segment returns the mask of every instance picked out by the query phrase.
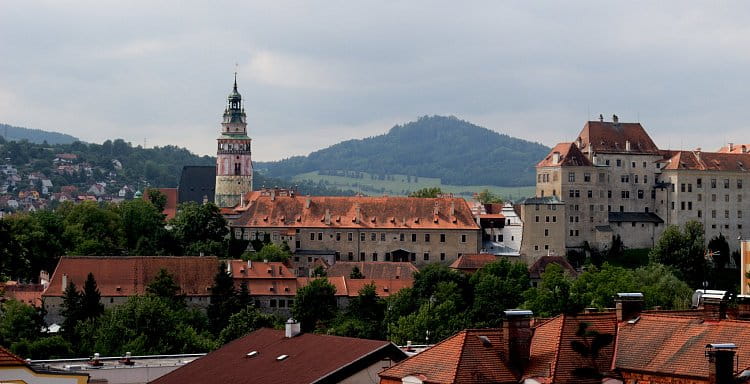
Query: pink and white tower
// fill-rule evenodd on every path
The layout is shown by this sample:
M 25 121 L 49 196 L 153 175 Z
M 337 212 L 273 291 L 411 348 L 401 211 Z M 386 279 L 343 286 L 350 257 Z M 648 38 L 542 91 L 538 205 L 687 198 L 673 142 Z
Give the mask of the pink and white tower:
M 232 93 L 228 97 L 228 101 L 223 117 L 221 134 L 218 139 L 215 192 L 215 204 L 220 207 L 234 207 L 240 204 L 243 195 L 252 190 L 253 170 L 251 158 L 251 140 L 247 135 L 246 115 L 242 103 L 242 99 L 237 89 L 237 81 L 235 72 L 235 79 Z

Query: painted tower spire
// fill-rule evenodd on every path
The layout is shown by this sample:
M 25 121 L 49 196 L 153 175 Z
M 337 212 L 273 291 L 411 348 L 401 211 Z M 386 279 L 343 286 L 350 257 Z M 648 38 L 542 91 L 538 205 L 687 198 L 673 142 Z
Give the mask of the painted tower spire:
M 233 91 L 229 94 L 223 116 L 221 133 L 218 139 L 216 173 L 215 202 L 218 207 L 234 207 L 240 204 L 243 194 L 252 191 L 252 183 L 253 171 L 251 157 L 251 140 L 247 135 L 247 127 L 246 116 L 242 102 L 242 98 L 237 88 L 237 73 L 235 72 Z

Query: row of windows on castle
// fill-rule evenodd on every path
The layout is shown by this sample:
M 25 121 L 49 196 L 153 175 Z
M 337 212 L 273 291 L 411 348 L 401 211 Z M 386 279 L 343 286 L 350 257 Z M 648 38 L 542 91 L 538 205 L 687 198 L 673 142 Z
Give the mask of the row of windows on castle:
M 621 175 L 621 182 L 627 183 L 630 182 L 630 176 L 633 175 L 633 183 L 639 183 L 639 180 L 642 180 L 642 183 L 648 184 L 648 175 L 644 174 L 642 179 L 640 179 L 638 174 L 624 174 L 626 175 Z M 550 182 L 550 173 L 541 173 L 537 175 L 537 182 L 542 183 L 546 183 Z M 598 177 L 597 182 L 600 183 L 610 182 L 610 178 L 608 174 L 600 171 L 597 176 Z M 583 182 L 592 182 L 592 174 L 588 172 L 583 172 Z M 576 182 L 576 172 L 568 172 L 568 182 Z M 552 174 L 551 181 L 557 181 L 558 177 L 556 172 Z
M 396 260 L 396 257 L 392 260 L 392 256 L 391 252 L 385 252 L 383 260 L 385 261 L 410 261 L 415 262 L 417 258 L 417 254 L 412 252 L 407 255 L 408 260 L 406 259 Z M 371 253 L 371 258 L 367 260 L 366 252 L 360 252 L 358 261 L 379 261 L 379 253 L 375 252 Z M 431 254 L 428 252 L 423 253 L 422 258 L 425 261 L 437 261 L 432 259 Z M 354 261 L 354 252 L 348 252 L 345 258 L 349 261 Z M 439 261 L 446 261 L 446 253 L 442 252 L 439 255 Z M 342 256 L 340 252 L 335 252 L 335 257 L 337 261 L 342 261 Z M 456 258 L 462 257 L 462 253 L 457 253 Z
M 692 192 L 693 188 L 693 183 L 680 183 L 680 192 Z M 724 189 L 730 189 L 731 183 L 729 177 L 722 180 Z M 710 189 L 716 189 L 718 184 L 716 178 L 712 178 L 710 181 Z M 702 178 L 696 178 L 696 189 L 702 189 L 703 185 Z M 736 179 L 736 183 L 737 189 L 743 189 L 743 183 L 742 179 Z M 671 186 L 671 192 L 676 192 L 676 185 L 674 182 Z
M 371 232 L 369 234 L 370 241 L 378 241 L 386 242 L 386 233 L 381 233 Z M 323 238 L 323 232 L 310 232 L 310 240 L 313 241 L 317 240 L 322 242 Z M 367 233 L 363 232 L 359 232 L 359 241 L 363 242 L 367 241 Z M 347 241 L 354 241 L 354 232 L 347 232 Z M 410 236 L 411 242 L 418 242 L 418 234 L 412 233 Z M 446 234 L 439 234 L 439 243 L 446 243 Z M 335 232 L 335 239 L 337 241 L 342 241 L 342 232 Z M 406 241 L 406 234 L 400 233 L 397 239 L 402 242 Z M 460 239 L 461 244 L 467 242 L 467 234 L 461 234 Z M 424 242 L 431 242 L 431 234 L 423 234 L 424 238 Z M 393 240 L 397 240 L 395 236 Z M 330 236 L 334 237 L 332 233 Z

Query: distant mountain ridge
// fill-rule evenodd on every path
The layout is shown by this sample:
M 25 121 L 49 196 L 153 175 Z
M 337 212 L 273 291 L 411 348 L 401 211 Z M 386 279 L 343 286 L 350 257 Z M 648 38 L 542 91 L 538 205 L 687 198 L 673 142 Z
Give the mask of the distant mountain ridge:
M 540 144 L 512 137 L 451 116 L 423 116 L 416 121 L 394 126 L 385 134 L 363 139 L 348 140 L 311 153 L 307 156 L 297 156 L 274 162 L 258 162 L 255 168 L 264 170 L 269 176 L 287 178 L 303 173 L 322 170 L 344 170 L 383 174 L 402 174 L 441 179 L 442 184 L 463 185 L 528 186 L 535 184 L 535 164 L 549 152 L 550 148 Z
M 80 140 L 74 136 L 62 133 L 46 131 L 38 129 L 32 129 L 4 124 L 0 123 L 0 134 L 6 141 L 20 141 L 25 139 L 32 143 L 41 144 L 46 141 L 49 144 L 69 144 Z

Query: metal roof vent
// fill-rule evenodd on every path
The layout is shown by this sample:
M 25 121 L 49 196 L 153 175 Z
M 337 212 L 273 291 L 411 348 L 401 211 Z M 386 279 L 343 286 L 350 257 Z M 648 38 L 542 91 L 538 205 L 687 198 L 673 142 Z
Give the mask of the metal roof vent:
M 281 361 L 287 359 L 289 356 L 285 354 L 281 354 L 283 355 L 279 355 L 276 359 L 277 361 Z
M 246 354 L 247 359 L 248 358 L 251 358 L 256 356 L 258 355 L 258 351 L 256 350 L 254 351 L 252 351 Z

